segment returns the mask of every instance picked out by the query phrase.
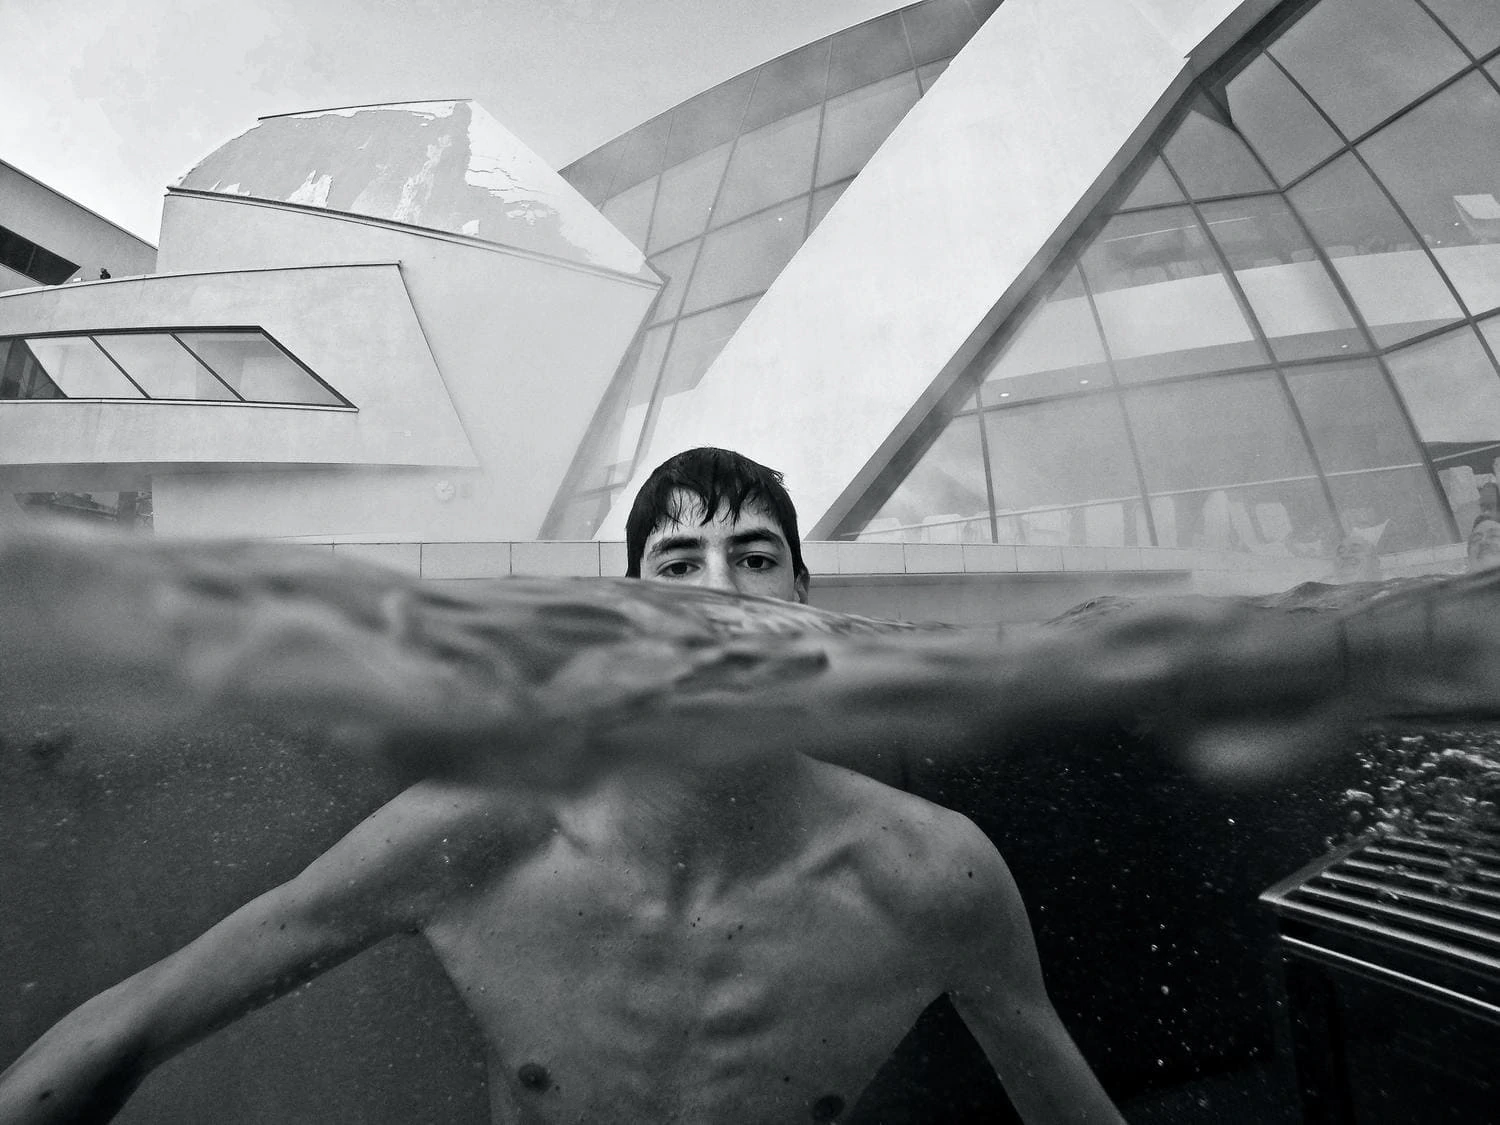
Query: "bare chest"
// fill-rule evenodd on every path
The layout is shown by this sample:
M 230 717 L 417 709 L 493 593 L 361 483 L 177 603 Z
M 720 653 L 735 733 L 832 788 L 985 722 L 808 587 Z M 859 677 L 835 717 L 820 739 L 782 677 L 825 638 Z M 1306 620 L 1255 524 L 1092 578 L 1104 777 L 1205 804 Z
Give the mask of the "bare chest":
M 863 893 L 856 879 L 837 871 L 747 882 L 720 894 L 673 900 L 659 893 L 660 880 L 621 864 L 571 861 L 557 851 L 543 854 L 456 907 L 428 936 L 488 1037 L 492 1059 L 491 1083 L 499 1119 L 547 1121 L 561 1118 L 705 1122 L 838 1120 L 941 984 L 919 943 Z

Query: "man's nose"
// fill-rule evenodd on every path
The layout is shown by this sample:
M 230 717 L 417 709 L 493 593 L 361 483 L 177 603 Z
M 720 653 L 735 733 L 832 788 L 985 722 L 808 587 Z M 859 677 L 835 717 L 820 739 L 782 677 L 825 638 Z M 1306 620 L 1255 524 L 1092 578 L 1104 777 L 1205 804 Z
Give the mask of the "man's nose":
M 727 559 L 710 559 L 705 563 L 703 585 L 709 588 L 730 593 L 740 593 L 734 569 Z

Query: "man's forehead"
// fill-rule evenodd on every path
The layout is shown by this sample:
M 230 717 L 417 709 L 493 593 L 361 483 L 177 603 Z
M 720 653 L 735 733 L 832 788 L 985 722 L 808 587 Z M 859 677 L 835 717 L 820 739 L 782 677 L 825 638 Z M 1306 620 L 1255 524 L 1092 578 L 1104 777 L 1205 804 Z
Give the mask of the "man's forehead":
M 684 532 L 699 529 L 728 533 L 755 528 L 762 528 L 784 540 L 785 536 L 777 519 L 767 504 L 758 498 L 751 499 L 742 504 L 737 515 L 732 516 L 729 503 L 721 501 L 712 519 L 706 519 L 704 499 L 687 489 L 675 490 L 666 506 L 663 521 L 647 537 L 648 543 L 668 535 L 675 536 Z

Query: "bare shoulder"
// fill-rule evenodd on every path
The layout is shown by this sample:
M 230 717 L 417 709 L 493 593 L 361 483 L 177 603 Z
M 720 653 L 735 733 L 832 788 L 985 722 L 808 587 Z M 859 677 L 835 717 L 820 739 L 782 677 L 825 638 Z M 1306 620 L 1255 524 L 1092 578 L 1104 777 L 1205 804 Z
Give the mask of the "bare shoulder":
M 326 899 L 340 910 L 382 914 L 393 928 L 419 929 L 454 896 L 495 870 L 517 863 L 550 834 L 554 814 L 549 804 L 538 798 L 498 787 L 430 781 L 413 785 L 370 815 L 301 873 L 292 885 L 310 898 Z
M 833 792 L 840 815 L 836 820 L 845 851 L 855 862 L 867 887 L 894 911 L 924 928 L 964 929 L 981 913 L 1014 896 L 1014 885 L 998 852 L 985 834 L 965 815 L 839 767 L 823 765 L 823 783 Z

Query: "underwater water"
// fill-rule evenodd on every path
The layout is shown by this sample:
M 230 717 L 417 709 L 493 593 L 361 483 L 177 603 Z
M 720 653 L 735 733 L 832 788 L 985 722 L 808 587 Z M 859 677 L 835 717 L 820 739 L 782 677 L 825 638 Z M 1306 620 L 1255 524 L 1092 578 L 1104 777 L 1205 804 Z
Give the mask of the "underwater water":
M 872 763 L 871 773 L 973 818 L 1005 855 L 1028 905 L 1050 993 L 1088 1061 L 1134 1121 L 1197 1120 L 1267 1122 L 1299 1119 L 1273 962 L 1275 920 L 1256 899 L 1266 888 L 1354 836 L 1413 820 L 1432 808 L 1481 819 L 1494 814 L 1495 739 L 1481 728 L 1375 730 L 1353 748 L 1246 784 L 1210 784 L 1190 760 L 1168 751 L 1155 733 L 1080 708 L 996 743 L 983 757 L 900 754 Z M 8 675 L 0 684 L 5 740 L 0 755 L 0 868 L 5 904 L 0 914 L 0 1059 L 9 1060 L 82 1000 L 186 942 L 246 900 L 293 875 L 401 787 L 376 761 L 329 753 L 315 734 L 300 738 L 263 721 L 198 721 L 191 731 L 110 730 L 107 707 L 78 686 Z M 419 938 L 390 939 L 188 1050 L 152 1074 L 117 1119 L 124 1122 L 476 1122 L 488 1120 L 483 1047 L 456 993 Z M 975 1121 L 1006 1112 L 1003 1093 L 949 1007 L 939 1003 L 899 1049 L 848 1119 L 875 1122 Z M 1090 614 L 1109 617 L 1118 607 L 1095 605 L 1060 627 L 1087 629 Z M 1456 855 L 1454 881 L 1468 875 Z

